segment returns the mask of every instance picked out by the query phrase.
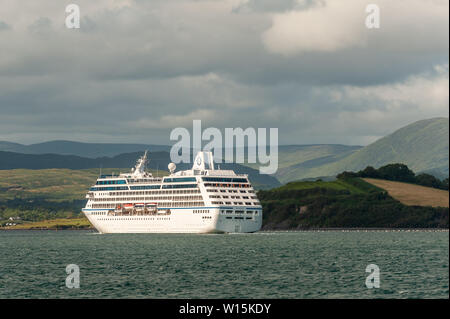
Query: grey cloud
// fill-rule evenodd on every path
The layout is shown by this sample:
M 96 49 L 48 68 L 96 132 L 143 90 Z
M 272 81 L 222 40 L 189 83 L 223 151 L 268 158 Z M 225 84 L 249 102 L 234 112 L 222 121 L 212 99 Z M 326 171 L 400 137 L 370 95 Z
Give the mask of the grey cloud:
M 33 22 L 33 23 L 29 25 L 28 29 L 32 32 L 36 32 L 47 31 L 51 29 L 52 25 L 52 23 L 50 19 L 46 17 L 41 17 L 37 19 Z
M 79 31 L 83 32 L 84 33 L 91 33 L 96 31 L 98 27 L 98 26 L 93 18 L 92 18 L 87 15 L 80 17 L 80 27 Z
M 8 24 L 2 21 L 0 21 L 0 31 L 7 30 L 11 28 Z
M 100 80 L 123 80 L 168 78 L 189 75 L 199 75 L 211 72 L 219 73 L 231 77 L 240 82 L 264 85 L 274 85 L 285 82 L 294 82 L 302 84 L 337 84 L 370 85 L 401 80 L 412 74 L 422 72 L 436 64 L 441 64 L 448 60 L 448 41 L 434 41 L 442 47 L 431 47 L 428 53 L 426 47 L 415 51 L 409 51 L 407 46 L 380 51 L 380 40 L 376 36 L 370 38 L 367 48 L 355 48 L 329 53 L 311 53 L 290 57 L 280 57 L 266 52 L 259 35 L 270 26 L 270 22 L 264 14 L 255 18 L 241 17 L 237 19 L 235 24 L 228 24 L 231 19 L 226 13 L 220 14 L 213 24 L 206 28 L 194 17 L 180 22 L 177 15 L 167 21 L 155 12 L 147 12 L 136 9 L 123 8 L 114 10 L 104 10 L 97 14 L 82 17 L 82 35 L 75 35 L 62 28 L 59 35 L 53 35 L 53 39 L 36 43 L 34 57 L 27 56 L 16 64 L 0 65 L 0 70 L 10 75 L 26 73 L 25 69 L 32 74 L 47 74 L 51 72 L 82 72 L 89 78 L 96 78 Z M 33 29 L 48 29 L 52 23 L 47 18 L 41 18 L 33 24 Z M 132 26 L 122 23 L 126 18 L 133 21 Z M 418 38 L 417 42 L 427 43 L 427 39 Z
M 271 13 L 288 11 L 291 10 L 303 10 L 320 5 L 323 5 L 323 1 L 319 0 L 281 0 L 277 1 L 269 0 L 250 0 L 233 8 L 232 12 L 236 13 L 257 12 L 271 12 Z
M 403 97 L 422 89 L 421 82 L 440 89 L 448 76 L 448 39 L 438 36 L 434 39 L 418 34 L 408 43 L 395 43 L 403 34 L 387 37 L 384 30 L 370 37 L 365 48 L 349 48 L 336 52 L 308 53 L 286 57 L 267 52 L 260 35 L 272 25 L 269 13 L 303 9 L 313 5 L 319 6 L 323 2 L 303 1 L 250 1 L 245 4 L 251 11 L 234 14 L 220 2 L 134 1 L 130 7 L 90 9 L 89 2 L 81 2 L 81 30 L 69 30 L 64 27 L 60 8 L 46 18 L 36 17 L 27 22 L 27 27 L 2 33 L 2 50 L 0 54 L 0 139 L 22 142 L 37 142 L 50 139 L 75 139 L 87 141 L 107 141 L 167 143 L 173 121 L 189 123 L 195 117 L 202 119 L 204 127 L 279 127 L 281 144 L 324 143 L 363 144 L 412 121 L 435 116 L 448 116 L 448 98 L 436 97 L 432 91 L 427 97 L 436 99 L 434 109 L 427 109 L 417 98 L 407 99 Z M 433 71 L 437 65 L 443 66 L 441 73 Z M 401 96 L 392 96 L 397 89 Z

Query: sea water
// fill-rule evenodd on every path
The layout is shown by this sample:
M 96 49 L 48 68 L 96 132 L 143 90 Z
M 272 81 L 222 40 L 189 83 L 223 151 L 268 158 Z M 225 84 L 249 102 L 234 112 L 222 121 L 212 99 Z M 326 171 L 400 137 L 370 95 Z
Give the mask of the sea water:
M 393 231 L 315 231 L 293 232 L 262 232 L 251 234 L 206 235 L 188 234 L 100 234 L 90 231 L 0 231 L 0 298 L 449 298 L 449 235 L 447 231 Z M 67 288 L 66 283 L 66 267 L 71 264 L 77 265 L 79 269 L 79 288 Z M 366 266 L 375 264 L 379 270 L 379 288 L 367 288 L 366 279 L 373 274 L 366 272 Z

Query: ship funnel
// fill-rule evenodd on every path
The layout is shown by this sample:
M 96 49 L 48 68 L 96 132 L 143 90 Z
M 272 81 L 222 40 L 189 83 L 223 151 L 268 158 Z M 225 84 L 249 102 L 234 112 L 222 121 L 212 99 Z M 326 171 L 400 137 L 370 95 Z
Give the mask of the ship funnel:
M 192 169 L 197 170 L 206 170 L 204 169 L 214 170 L 214 163 L 213 156 L 212 152 L 205 152 L 201 151 L 203 152 L 198 152 L 195 158 L 194 163 Z

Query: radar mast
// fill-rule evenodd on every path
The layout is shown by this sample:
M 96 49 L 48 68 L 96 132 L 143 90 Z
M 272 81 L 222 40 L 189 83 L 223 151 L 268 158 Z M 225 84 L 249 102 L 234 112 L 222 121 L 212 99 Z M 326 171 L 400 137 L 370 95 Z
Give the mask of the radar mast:
M 134 169 L 132 172 L 134 177 L 140 177 L 145 175 L 145 166 L 147 162 L 147 155 L 148 151 L 146 150 L 143 156 L 140 157 L 137 161 Z

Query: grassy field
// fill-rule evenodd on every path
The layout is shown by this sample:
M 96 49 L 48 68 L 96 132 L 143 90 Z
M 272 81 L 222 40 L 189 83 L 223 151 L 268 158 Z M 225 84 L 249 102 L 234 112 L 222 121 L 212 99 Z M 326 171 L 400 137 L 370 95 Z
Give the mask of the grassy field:
M 94 184 L 99 174 L 99 169 L 85 169 L 81 170 L 61 169 L 44 169 L 40 170 L 20 169 L 12 170 L 0 170 L 0 200 L 13 199 L 14 197 L 27 198 L 34 198 L 39 197 L 54 201 L 66 201 L 83 199 L 90 186 Z M 102 174 L 118 174 L 125 169 L 118 169 L 110 168 L 102 170 Z M 166 175 L 166 171 L 158 171 L 159 176 Z M 151 172 L 156 176 L 156 171 Z
M 9 226 L 3 227 L 1 228 L 7 230 L 34 229 L 47 229 L 51 230 L 64 229 L 84 229 L 93 228 L 89 221 L 85 218 L 78 218 L 70 219 L 62 218 L 60 219 L 56 219 L 48 220 L 33 222 L 26 222 L 13 226 Z
M 448 191 L 427 187 L 406 183 L 378 179 L 364 178 L 364 180 L 378 187 L 386 190 L 388 194 L 402 203 L 409 206 L 416 205 L 421 206 L 444 207 L 449 207 L 449 193 Z

